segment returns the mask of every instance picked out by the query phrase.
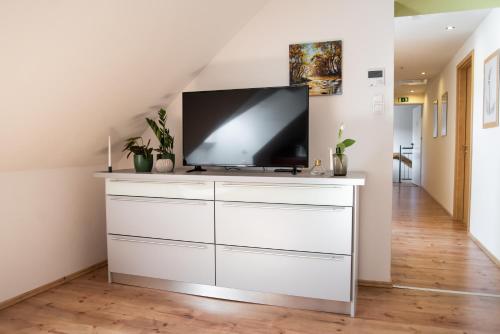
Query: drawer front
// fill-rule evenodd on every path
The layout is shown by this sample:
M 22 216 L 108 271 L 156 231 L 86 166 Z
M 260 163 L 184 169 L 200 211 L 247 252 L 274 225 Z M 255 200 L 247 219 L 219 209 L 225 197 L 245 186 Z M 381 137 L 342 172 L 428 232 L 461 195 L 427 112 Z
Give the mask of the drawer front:
M 351 254 L 352 242 L 352 207 L 344 207 L 299 205 L 270 204 L 260 203 L 222 202 L 216 201 L 215 207 L 216 217 L 216 239 L 218 244 L 303 251 L 342 254 Z
M 107 224 L 108 233 L 145 237 L 210 243 L 214 243 L 214 201 L 153 198 L 118 196 L 107 196 Z
M 108 264 L 110 272 L 187 282 L 211 285 L 215 285 L 215 267 L 214 246 L 205 244 L 181 242 L 156 239 L 151 239 L 115 236 L 110 235 L 108 238 Z
M 350 296 L 351 256 L 346 256 L 269 250 L 261 249 L 238 247 L 216 246 L 217 266 L 216 270 L 217 276 L 217 286 L 263 292 L 284 294 L 296 296 L 316 298 L 349 302 Z
M 214 200 L 214 182 L 192 181 L 144 181 L 108 179 L 106 181 L 106 194 L 111 195 L 137 196 L 152 197 L 178 198 L 189 199 Z
M 327 185 L 277 184 L 254 183 L 215 182 L 215 199 L 222 201 L 262 202 L 269 203 L 307 204 L 314 205 L 323 205 L 352 206 L 353 202 L 353 186 Z

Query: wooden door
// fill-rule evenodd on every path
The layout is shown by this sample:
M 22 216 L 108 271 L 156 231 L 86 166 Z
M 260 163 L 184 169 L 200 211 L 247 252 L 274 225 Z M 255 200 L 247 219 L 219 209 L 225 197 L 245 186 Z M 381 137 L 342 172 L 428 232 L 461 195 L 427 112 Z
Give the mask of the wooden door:
M 473 95 L 472 91 L 473 77 L 473 51 L 457 66 L 457 101 L 456 134 L 455 167 L 454 211 L 453 212 L 455 219 L 469 226 L 470 202 L 471 157 L 472 119 L 472 107 Z

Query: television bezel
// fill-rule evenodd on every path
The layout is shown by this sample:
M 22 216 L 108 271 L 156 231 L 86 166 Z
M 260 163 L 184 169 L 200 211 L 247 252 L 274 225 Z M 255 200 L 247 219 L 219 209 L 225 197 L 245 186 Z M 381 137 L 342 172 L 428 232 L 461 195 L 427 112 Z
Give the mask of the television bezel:
M 207 90 L 182 92 L 182 135 L 184 138 L 185 130 L 184 105 L 184 96 L 187 94 L 191 94 L 213 92 L 241 91 L 256 90 L 278 89 L 289 88 L 305 88 L 307 97 L 306 102 L 307 121 L 306 132 L 307 136 L 306 141 L 306 153 L 305 164 L 295 165 L 272 165 L 266 166 L 250 164 L 207 164 L 197 165 L 189 164 L 186 159 L 184 140 L 183 141 L 182 149 L 183 159 L 183 166 L 192 166 L 215 167 L 244 167 L 267 168 L 294 168 L 292 167 L 301 168 L 309 168 L 309 126 L 310 122 L 309 119 L 310 115 L 309 108 L 310 110 L 309 95 L 309 85 L 298 85 L 296 86 L 281 86 L 259 87 L 229 89 Z

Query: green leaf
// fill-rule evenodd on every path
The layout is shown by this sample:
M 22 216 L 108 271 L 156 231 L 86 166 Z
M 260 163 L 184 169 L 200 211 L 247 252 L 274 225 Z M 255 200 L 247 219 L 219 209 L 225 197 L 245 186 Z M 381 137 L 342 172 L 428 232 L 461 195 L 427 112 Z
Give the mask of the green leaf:
M 346 148 L 353 145 L 356 141 L 352 139 L 346 139 L 341 143 L 345 146 L 343 147 Z
M 338 143 L 336 147 L 336 152 L 342 154 L 344 153 L 346 147 L 344 143 L 342 142 L 340 143 Z

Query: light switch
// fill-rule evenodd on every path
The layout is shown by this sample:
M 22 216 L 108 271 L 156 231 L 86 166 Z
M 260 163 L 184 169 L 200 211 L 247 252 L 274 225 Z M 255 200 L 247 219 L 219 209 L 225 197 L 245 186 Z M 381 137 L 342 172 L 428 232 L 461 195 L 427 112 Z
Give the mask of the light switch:
M 382 104 L 375 104 L 374 107 L 374 112 L 377 113 L 383 113 L 384 109 L 384 105 Z
M 384 95 L 382 94 L 377 94 L 373 96 L 372 105 L 374 114 L 375 113 L 383 113 L 384 111 Z

